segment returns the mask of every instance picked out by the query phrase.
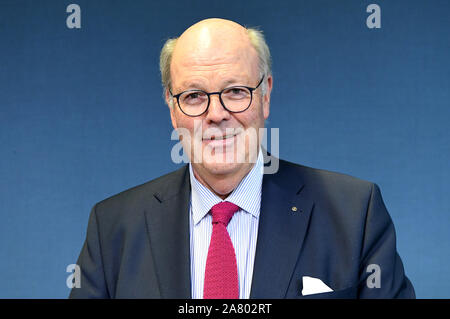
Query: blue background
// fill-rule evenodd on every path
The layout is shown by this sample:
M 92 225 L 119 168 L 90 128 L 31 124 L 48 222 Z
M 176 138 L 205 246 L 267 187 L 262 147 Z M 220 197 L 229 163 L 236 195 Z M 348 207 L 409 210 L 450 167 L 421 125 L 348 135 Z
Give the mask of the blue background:
M 0 298 L 66 298 L 68 294 L 66 266 L 76 261 L 85 237 L 89 211 L 96 202 L 130 187 L 143 183 L 178 167 L 170 159 L 170 149 L 176 142 L 170 140 L 171 128 L 168 111 L 163 101 L 158 64 L 159 51 L 167 38 L 178 35 L 191 24 L 208 17 L 224 17 L 248 26 L 260 26 L 264 31 L 273 56 L 274 87 L 268 127 L 280 128 L 280 154 L 282 158 L 310 166 L 342 172 L 375 182 L 380 185 L 384 199 L 396 227 L 399 252 L 419 298 L 450 298 L 450 235 L 449 137 L 450 107 L 450 1 L 394 1 L 335 0 L 323 1 L 108 1 L 104 0 L 42 1 L 0 0 Z M 66 7 L 73 2 L 81 6 L 82 29 L 68 29 Z M 368 29 L 366 7 L 374 2 L 381 6 L 381 29 Z

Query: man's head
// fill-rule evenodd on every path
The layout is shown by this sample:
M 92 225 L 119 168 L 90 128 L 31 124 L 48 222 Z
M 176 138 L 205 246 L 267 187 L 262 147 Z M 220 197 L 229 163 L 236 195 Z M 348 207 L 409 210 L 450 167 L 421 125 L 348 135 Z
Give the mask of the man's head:
M 253 164 L 251 160 L 259 148 L 261 138 L 259 129 L 264 127 L 264 121 L 269 117 L 270 96 L 272 85 L 270 54 L 261 32 L 253 29 L 247 29 L 232 21 L 220 19 L 207 19 L 199 22 L 190 27 L 177 39 L 168 40 L 161 53 L 160 64 L 163 84 L 165 91 L 165 99 L 170 108 L 171 121 L 174 128 L 187 130 L 191 138 L 182 138 L 183 147 L 190 158 L 196 175 L 207 184 L 219 182 L 220 186 L 212 187 L 216 193 L 228 192 L 227 181 L 239 180 L 248 173 Z M 208 93 L 221 91 L 230 87 L 242 86 L 255 88 L 262 79 L 260 87 L 250 91 L 249 107 L 241 112 L 232 112 L 231 108 L 225 109 L 217 95 L 209 95 L 209 107 L 203 114 L 194 117 L 181 108 L 175 96 L 185 91 L 200 90 Z M 199 139 L 195 140 L 195 125 L 201 125 Z M 198 95 L 189 95 L 190 100 L 197 101 Z M 240 91 L 234 90 L 229 101 Z M 196 147 L 200 152 L 200 156 L 193 153 Z

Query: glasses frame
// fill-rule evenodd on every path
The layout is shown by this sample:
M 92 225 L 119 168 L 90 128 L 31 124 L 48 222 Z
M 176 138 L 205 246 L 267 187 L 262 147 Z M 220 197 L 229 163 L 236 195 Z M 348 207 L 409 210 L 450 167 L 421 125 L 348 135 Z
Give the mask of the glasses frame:
M 252 103 L 253 93 L 262 83 L 265 76 L 264 74 L 256 87 L 241 86 L 231 86 L 223 89 L 223 90 L 216 92 L 206 92 L 202 90 L 187 90 L 175 95 L 174 96 L 169 88 L 169 92 L 172 96 L 172 98 L 176 98 L 178 106 L 183 114 L 192 117 L 196 117 L 200 116 L 204 114 L 208 111 L 210 104 L 211 99 L 210 96 L 213 95 L 219 95 L 220 102 L 224 109 L 231 113 L 240 113 L 244 112 L 249 108 Z M 232 89 L 233 88 L 247 88 L 250 92 L 250 102 L 248 106 L 244 109 L 240 111 L 232 111 L 227 108 L 224 103 L 222 99 L 222 93 L 226 90 Z M 197 115 L 191 115 L 186 113 L 182 108 L 179 101 L 179 97 L 183 94 L 189 92 L 201 92 L 206 94 L 208 98 L 208 104 L 204 111 Z

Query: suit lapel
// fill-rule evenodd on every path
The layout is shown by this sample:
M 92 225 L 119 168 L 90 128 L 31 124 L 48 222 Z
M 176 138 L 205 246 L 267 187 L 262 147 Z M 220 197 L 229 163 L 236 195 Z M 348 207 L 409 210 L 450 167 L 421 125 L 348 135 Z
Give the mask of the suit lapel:
M 175 298 L 186 299 L 191 298 L 190 283 L 190 258 L 189 225 L 189 212 L 190 190 L 189 171 L 186 165 L 174 179 L 161 183 L 161 189 L 157 193 L 153 194 L 154 198 L 151 205 L 147 208 L 145 213 L 148 232 L 156 274 L 158 279 L 161 298 Z
M 284 298 L 286 293 L 303 244 L 313 206 L 313 202 L 302 195 L 303 184 L 296 179 L 293 179 L 290 171 L 281 160 L 278 173 L 270 175 L 264 175 L 263 180 L 261 208 L 251 292 L 251 298 Z
M 277 174 L 264 175 L 263 182 L 261 208 L 251 293 L 251 298 L 281 298 L 285 297 L 303 242 L 307 229 L 313 206 L 313 202 L 302 195 L 303 183 L 293 180 L 287 165 L 280 161 L 280 168 Z M 145 214 L 149 239 L 156 273 L 158 280 L 161 298 L 175 298 L 186 299 L 191 298 L 190 281 L 190 249 L 189 216 L 190 186 L 188 166 L 184 166 L 172 180 L 161 183 L 161 190 L 154 194 L 154 198 L 145 210 Z

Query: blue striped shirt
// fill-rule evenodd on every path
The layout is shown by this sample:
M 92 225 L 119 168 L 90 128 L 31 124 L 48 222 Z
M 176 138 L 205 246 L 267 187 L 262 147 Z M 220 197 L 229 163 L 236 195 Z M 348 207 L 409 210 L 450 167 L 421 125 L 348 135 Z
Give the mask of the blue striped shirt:
M 237 261 L 240 299 L 248 299 L 250 294 L 256 246 L 260 208 L 263 171 L 263 164 L 262 153 L 260 149 L 257 161 L 251 170 L 233 191 L 224 201 L 228 201 L 240 207 L 239 211 L 234 214 L 227 227 L 228 232 L 234 247 Z M 194 177 L 191 164 L 189 165 L 191 186 L 190 227 L 191 284 L 192 299 L 203 299 L 204 277 L 207 257 L 212 231 L 212 216 L 208 213 L 214 205 L 219 203 L 223 200 L 204 186 Z

